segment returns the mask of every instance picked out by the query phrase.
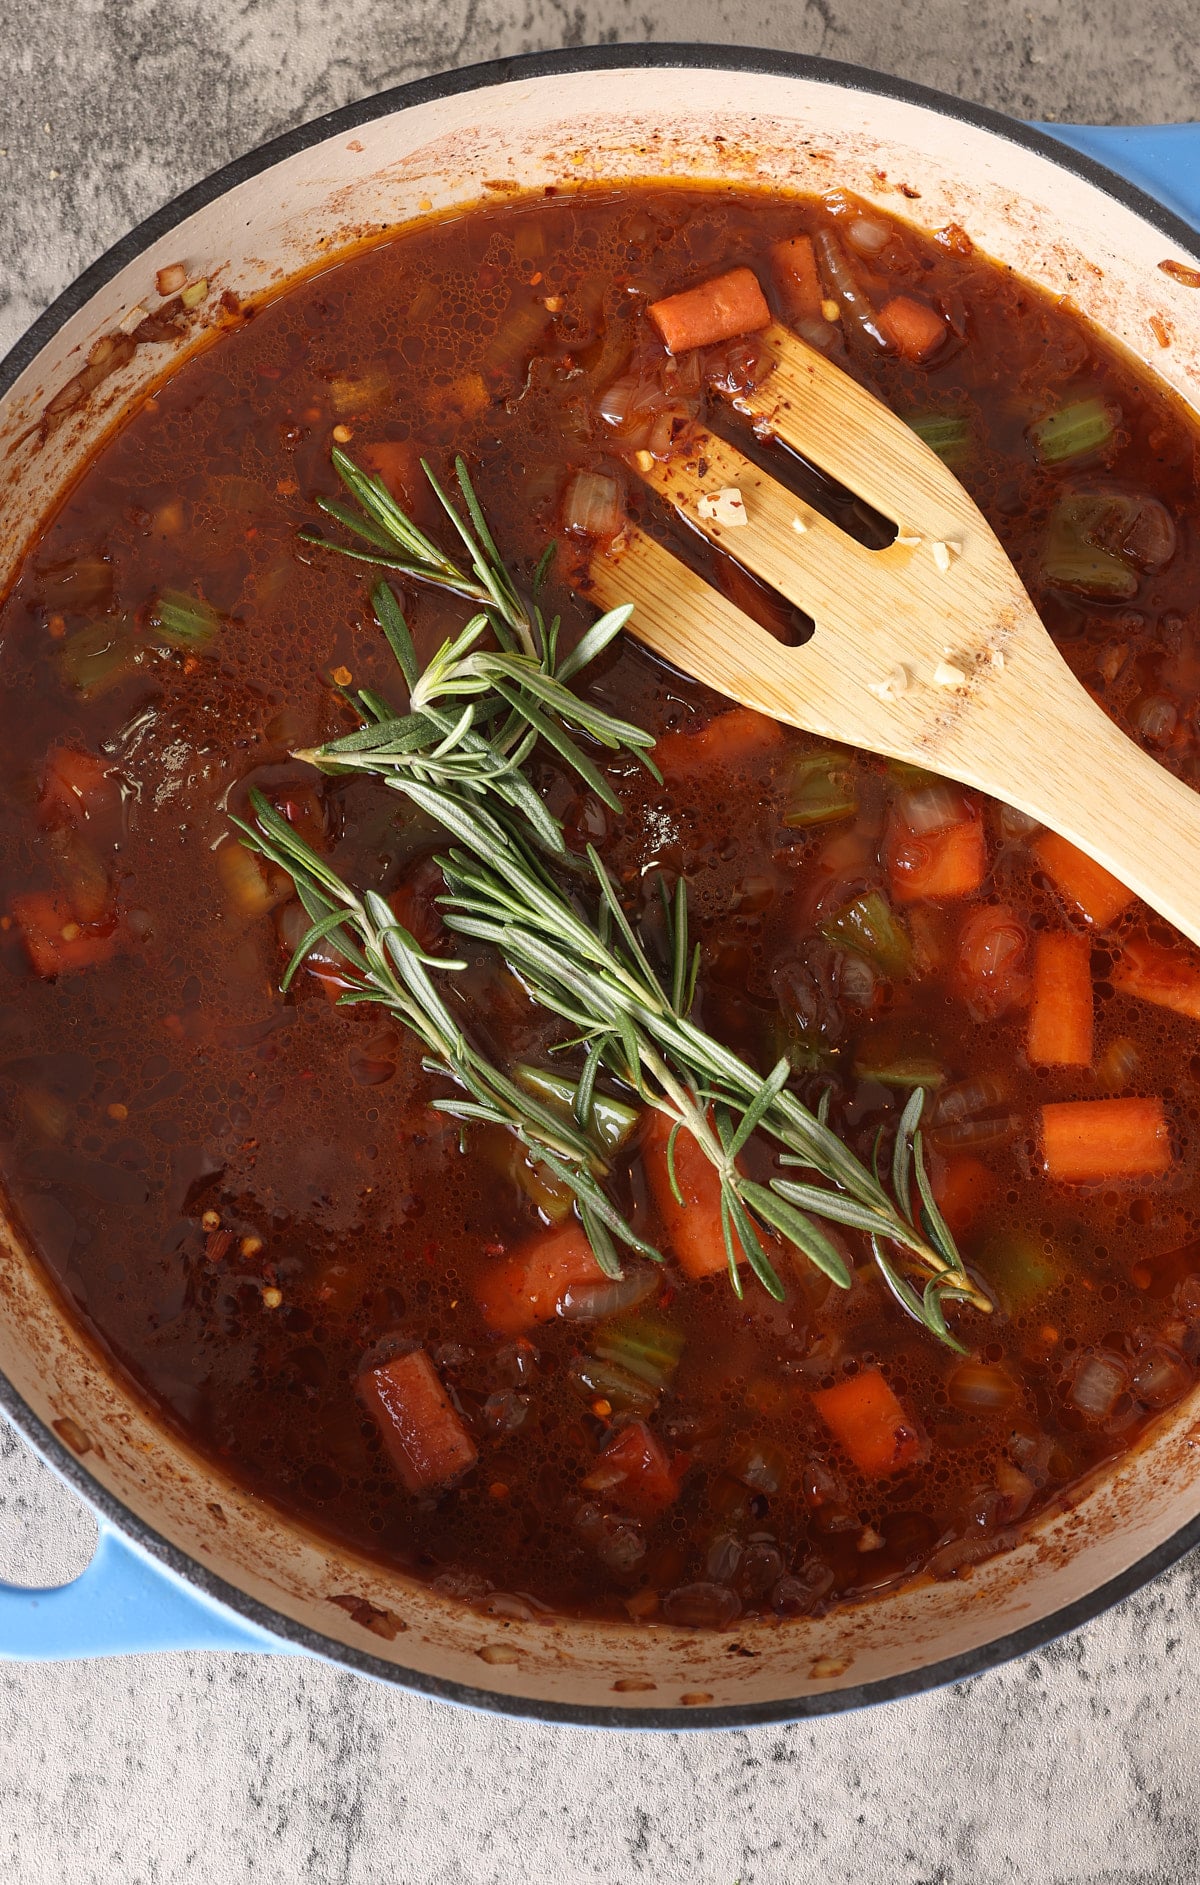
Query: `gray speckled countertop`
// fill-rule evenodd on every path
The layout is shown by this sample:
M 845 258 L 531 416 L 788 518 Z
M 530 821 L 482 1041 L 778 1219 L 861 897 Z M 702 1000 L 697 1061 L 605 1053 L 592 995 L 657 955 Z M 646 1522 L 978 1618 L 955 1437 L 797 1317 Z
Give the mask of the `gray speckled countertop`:
M 194 1654 L 65 1666 L 0 1666 L 0 1880 L 20 1885 L 226 1885 L 303 1878 L 329 1885 L 634 1885 L 817 1885 L 1190 1885 L 1200 1874 L 1200 1767 L 1196 1761 L 1199 1568 L 1189 1560 L 1108 1615 L 1048 1651 L 949 1691 L 814 1725 L 707 1736 L 594 1735 L 487 1719 L 403 1696 L 308 1661 Z M 1107 123 L 1200 116 L 1200 53 L 1194 0 L 983 0 L 598 0 L 590 7 L 567 0 L 3 0 L 0 17 L 0 353 L 81 268 L 143 215 L 230 157 L 304 118 L 431 70 L 548 46 L 685 37 L 791 48 L 888 69 L 1028 117 Z M 56 1583 L 87 1561 L 93 1528 L 71 1496 L 0 1426 L 0 1578 Z

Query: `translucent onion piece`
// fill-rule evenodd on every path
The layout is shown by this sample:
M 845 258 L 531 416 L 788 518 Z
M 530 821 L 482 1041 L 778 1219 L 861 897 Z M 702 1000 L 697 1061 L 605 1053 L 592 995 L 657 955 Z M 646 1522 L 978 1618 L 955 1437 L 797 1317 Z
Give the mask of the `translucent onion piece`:
M 850 321 L 878 348 L 886 351 L 886 343 L 874 319 L 874 308 L 855 280 L 848 261 L 836 237 L 829 230 L 820 230 L 814 240 L 822 277 Z
M 964 822 L 970 814 L 968 802 L 962 790 L 949 781 L 938 780 L 929 785 L 903 795 L 897 802 L 897 813 L 914 836 L 928 836 Z
M 1140 1356 L 1132 1376 L 1132 1386 L 1139 1399 L 1151 1406 L 1160 1407 L 1179 1397 L 1191 1383 L 1191 1372 L 1181 1358 L 1163 1346 L 1155 1344 Z
M 1098 1354 L 1084 1358 L 1077 1371 L 1070 1392 L 1071 1401 L 1085 1414 L 1094 1418 L 1103 1418 L 1109 1415 L 1127 1384 L 1126 1368 L 1117 1357 L 1107 1354 Z
M 651 1298 L 660 1287 L 661 1277 L 654 1269 L 629 1266 L 621 1278 L 570 1287 L 558 1303 L 557 1314 L 569 1321 L 592 1321 L 616 1316 Z
M 849 224 L 846 230 L 846 240 L 850 246 L 865 256 L 878 255 L 892 239 L 893 231 L 888 225 L 879 220 L 868 217 L 860 217 Z
M 697 1583 L 669 1591 L 662 1601 L 662 1613 L 669 1623 L 689 1628 L 712 1629 L 727 1627 L 737 1619 L 741 1611 L 741 1604 L 737 1595 L 726 1587 L 712 1583 Z
M 564 494 L 563 523 L 565 529 L 596 539 L 610 539 L 616 535 L 625 521 L 620 489 L 615 479 L 596 472 L 581 470 L 572 477 Z
M 1004 1369 L 967 1359 L 952 1372 L 947 1382 L 947 1391 L 953 1406 L 971 1410 L 997 1410 L 1011 1405 L 1017 1398 L 1016 1385 Z

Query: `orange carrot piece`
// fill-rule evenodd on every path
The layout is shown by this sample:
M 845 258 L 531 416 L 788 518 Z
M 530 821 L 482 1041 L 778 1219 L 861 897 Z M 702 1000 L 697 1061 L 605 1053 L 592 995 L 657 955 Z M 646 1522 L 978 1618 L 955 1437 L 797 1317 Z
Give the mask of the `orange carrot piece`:
M 1089 941 L 1084 935 L 1048 931 L 1035 939 L 1033 992 L 1026 1047 L 1031 1063 L 1048 1066 L 1089 1066 L 1092 1059 L 1094 1022 Z
M 642 1421 L 632 1421 L 609 1439 L 593 1471 L 581 1481 L 584 1489 L 609 1499 L 636 1515 L 649 1518 L 669 1507 L 678 1496 L 683 1460 L 669 1458 L 657 1438 Z
M 668 1246 L 678 1265 L 692 1281 L 727 1269 L 728 1262 L 721 1220 L 720 1183 L 715 1169 L 691 1134 L 681 1129 L 676 1138 L 674 1156 L 675 1177 L 684 1204 L 680 1204 L 671 1186 L 667 1154 L 673 1123 L 659 1111 L 651 1111 L 643 1139 L 643 1161 L 652 1197 L 665 1230 Z M 738 1243 L 739 1262 L 746 1261 Z
M 1101 928 L 1111 925 L 1134 899 L 1134 894 L 1107 870 L 1056 833 L 1046 831 L 1032 844 L 1033 855 L 1066 899 L 1077 907 L 1089 922 Z
M 697 732 L 673 731 L 662 736 L 653 748 L 653 757 L 666 778 L 679 778 L 717 766 L 733 767 L 765 757 L 783 745 L 784 735 L 779 722 L 749 709 L 740 707 L 722 713 Z
M 44 770 L 38 807 L 39 816 L 43 823 L 60 824 L 64 822 L 85 823 L 92 818 L 116 810 L 120 800 L 119 787 L 110 762 L 72 747 L 57 747 L 49 753 Z
M 770 246 L 769 256 L 773 278 L 789 320 L 822 319 L 823 290 L 816 263 L 814 246 L 811 236 L 801 235 L 793 238 L 778 241 Z
M 739 267 L 691 289 L 651 304 L 648 311 L 670 353 L 675 354 L 697 347 L 705 347 L 761 330 L 770 324 L 771 314 L 755 273 L 747 267 Z
M 456 1479 L 476 1463 L 479 1455 L 470 1434 L 448 1398 L 433 1364 L 424 1349 L 417 1349 L 361 1376 L 357 1384 L 358 1395 L 378 1425 L 387 1452 L 409 1493 L 417 1494 Z
M 603 1281 L 604 1274 L 579 1223 L 573 1222 L 553 1231 L 536 1235 L 482 1274 L 475 1293 L 486 1322 L 496 1331 L 513 1335 L 554 1317 L 559 1303 L 571 1286 Z
M 1169 1131 L 1161 1098 L 1117 1098 L 1048 1104 L 1042 1107 L 1043 1168 L 1049 1177 L 1068 1182 L 1094 1182 L 1122 1177 L 1159 1175 L 1171 1168 L 1172 1156 Z
M 867 1477 L 881 1477 L 896 1472 L 914 1461 L 922 1450 L 920 1434 L 878 1368 L 867 1368 L 827 1389 L 815 1391 L 811 1397 L 817 1411 L 855 1466 Z
M 885 339 L 910 361 L 920 363 L 931 357 L 943 344 L 949 331 L 943 318 L 925 304 L 905 295 L 890 298 L 880 309 L 877 316 L 877 324 Z
M 117 951 L 118 939 L 113 929 L 104 934 L 82 928 L 69 900 L 50 892 L 33 892 L 13 898 L 12 911 L 33 968 L 43 978 L 52 979 L 63 973 L 96 965 L 109 959 Z
M 982 886 L 988 867 L 986 835 L 982 818 L 972 818 L 931 834 L 914 835 L 905 829 L 893 839 L 889 857 L 889 873 L 892 890 L 898 902 L 910 902 L 925 898 L 952 899 L 971 895 Z
M 1111 973 L 1112 984 L 1121 992 L 1200 1021 L 1200 966 L 1176 950 L 1139 937 L 1130 941 Z
M 965 1235 L 976 1223 L 996 1190 L 994 1175 L 981 1159 L 971 1154 L 955 1154 L 935 1163 L 930 1171 L 931 1184 L 935 1200 L 951 1232 L 956 1238 Z

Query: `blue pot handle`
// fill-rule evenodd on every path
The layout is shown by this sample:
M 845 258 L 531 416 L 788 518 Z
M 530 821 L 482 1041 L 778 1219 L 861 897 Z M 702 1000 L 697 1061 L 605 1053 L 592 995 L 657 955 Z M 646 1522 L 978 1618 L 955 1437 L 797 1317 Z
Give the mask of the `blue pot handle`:
M 1128 127 L 1044 124 L 1035 127 L 1106 166 L 1200 229 L 1200 122 Z
M 211 1649 L 295 1653 L 292 1647 L 242 1619 L 133 1547 L 101 1520 L 97 1549 L 88 1568 L 72 1583 L 39 1591 L 0 1583 L 0 1659 L 59 1660 L 157 1650 Z M 1037 128 L 1116 171 L 1200 229 L 1200 124 L 1129 127 L 1102 127 L 1044 124 Z
M 100 1520 L 97 1547 L 89 1565 L 74 1581 L 58 1587 L 34 1589 L 0 1583 L 0 1660 L 55 1661 L 159 1650 L 231 1650 L 294 1653 L 293 1648 L 238 1616 L 135 1548 L 121 1535 Z

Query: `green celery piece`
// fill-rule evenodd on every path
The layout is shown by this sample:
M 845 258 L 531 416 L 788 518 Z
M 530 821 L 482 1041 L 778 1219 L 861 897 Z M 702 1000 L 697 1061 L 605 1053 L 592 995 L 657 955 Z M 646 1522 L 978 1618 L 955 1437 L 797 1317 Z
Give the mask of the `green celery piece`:
M 635 1109 L 597 1089 L 593 1100 L 592 1119 L 599 1141 L 606 1150 L 616 1150 L 627 1141 L 635 1129 L 639 1115 Z M 561 1107 L 564 1118 L 571 1116 L 578 1084 L 544 1069 L 523 1065 L 514 1070 L 514 1078 L 529 1091 L 555 1108 Z
M 951 469 L 969 459 L 971 448 L 970 423 L 966 417 L 937 413 L 908 415 L 906 423 Z
M 220 630 L 220 618 L 216 610 L 201 597 L 175 590 L 164 590 L 153 607 L 150 620 L 155 637 L 178 649 L 201 652 L 211 646 Z
M 1046 1256 L 1041 1240 L 1024 1231 L 1016 1230 L 996 1235 L 989 1239 L 980 1257 L 980 1269 L 1000 1291 L 1007 1305 L 1014 1309 L 1025 1308 L 1061 1280 L 1053 1260 Z
M 620 1318 L 602 1326 L 596 1331 L 592 1344 L 593 1351 L 600 1359 L 620 1367 L 658 1391 L 668 1383 L 677 1368 L 684 1346 L 684 1337 L 679 1330 L 658 1315 L 640 1315 Z
M 911 964 L 912 944 L 907 931 L 880 891 L 871 891 L 853 900 L 822 926 L 822 933 L 833 946 L 853 949 L 873 962 L 888 976 L 903 976 Z
M 782 819 L 785 826 L 801 829 L 851 816 L 858 810 L 858 796 L 849 756 L 845 749 L 830 749 L 801 755 L 793 762 L 786 810 Z
M 946 1068 L 931 1058 L 917 1055 L 883 1060 L 876 1064 L 868 1056 L 855 1061 L 854 1070 L 856 1078 L 873 1080 L 881 1084 L 909 1089 L 919 1087 L 929 1090 L 936 1090 L 945 1085 Z
M 1112 508 L 1112 500 L 1102 496 L 1073 495 L 1064 498 L 1052 513 L 1042 571 L 1049 581 L 1102 599 L 1129 600 L 1136 594 L 1139 585 L 1137 572 L 1121 557 L 1095 540 Z
M 645 1415 L 653 1411 L 659 1398 L 657 1390 L 618 1365 L 588 1355 L 576 1357 L 570 1364 L 568 1378 L 571 1386 L 585 1401 L 600 1397 L 608 1400 L 615 1411 Z
M 1111 410 L 1098 395 L 1068 405 L 1056 412 L 1048 414 L 1030 426 L 1028 433 L 1043 464 L 1057 464 L 1092 453 L 1108 442 L 1114 432 L 1114 418 Z
M 140 649 L 129 619 L 124 616 L 100 618 L 73 632 L 65 639 L 59 657 L 59 666 L 63 679 L 86 699 L 97 699 L 135 670 Z

